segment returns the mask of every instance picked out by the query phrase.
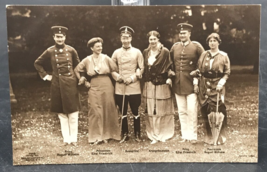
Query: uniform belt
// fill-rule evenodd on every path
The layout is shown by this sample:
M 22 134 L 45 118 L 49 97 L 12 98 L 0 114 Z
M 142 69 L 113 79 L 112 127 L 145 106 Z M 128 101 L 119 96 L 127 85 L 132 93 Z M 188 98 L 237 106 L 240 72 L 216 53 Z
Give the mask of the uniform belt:
M 92 78 L 101 77 L 105 77 L 110 75 L 107 74 L 96 74 L 98 75 L 88 76 L 86 77 L 89 82 L 90 82 Z
M 92 79 L 93 77 L 97 77 L 110 76 L 107 74 L 98 74 L 93 76 L 92 75 Z
M 217 81 L 221 79 L 222 77 L 213 78 L 209 78 L 205 77 L 203 75 L 201 76 L 209 81 Z
M 191 72 L 193 70 L 180 70 L 176 71 L 176 73 L 179 72 Z
M 216 79 L 214 78 L 219 78 L 223 77 L 224 74 L 220 73 L 213 73 L 211 74 L 207 73 L 203 73 L 202 76 L 206 77 L 204 78 Z

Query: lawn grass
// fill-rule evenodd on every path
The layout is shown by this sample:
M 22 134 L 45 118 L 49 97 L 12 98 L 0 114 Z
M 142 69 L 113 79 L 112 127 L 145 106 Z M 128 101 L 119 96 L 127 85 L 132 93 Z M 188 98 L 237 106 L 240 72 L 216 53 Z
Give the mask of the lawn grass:
M 188 143 L 179 143 L 180 131 L 179 120 L 176 109 L 175 122 L 175 134 L 173 138 L 164 143 L 158 143 L 152 146 L 145 133 L 144 114 L 143 109 L 140 107 L 141 121 L 141 133 L 143 141 L 138 143 L 131 139 L 127 143 L 120 144 L 116 141 L 112 140 L 107 144 L 95 145 L 89 145 L 87 141 L 87 94 L 85 90 L 81 91 L 82 108 L 79 119 L 78 147 L 67 146 L 61 148 L 62 139 L 59 120 L 56 114 L 49 112 L 50 102 L 50 83 L 42 81 L 37 74 L 30 74 L 26 75 L 11 75 L 12 86 L 17 99 L 17 104 L 12 104 L 12 127 L 13 149 L 13 165 L 40 164 L 58 164 L 81 163 L 109 163 L 132 162 L 257 162 L 258 152 L 258 88 L 258 75 L 244 74 L 232 74 L 228 81 L 227 86 L 226 103 L 228 115 L 228 138 L 226 144 L 219 146 L 204 146 L 203 141 L 204 135 L 202 125 L 202 118 L 199 116 L 198 129 L 198 142 L 195 146 Z M 130 135 L 133 135 L 133 119 L 129 117 Z M 207 152 L 214 152 L 215 149 L 225 153 L 204 153 Z M 196 153 L 178 153 L 187 150 Z M 155 152 L 157 151 L 168 151 L 166 152 Z M 125 152 L 127 151 L 136 151 L 134 152 Z M 99 152 L 103 153 L 100 156 Z

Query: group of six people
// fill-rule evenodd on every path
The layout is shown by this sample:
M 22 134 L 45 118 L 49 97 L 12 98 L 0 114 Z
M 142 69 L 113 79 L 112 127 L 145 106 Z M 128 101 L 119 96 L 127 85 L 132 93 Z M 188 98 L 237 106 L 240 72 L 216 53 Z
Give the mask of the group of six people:
M 213 144 L 211 129 L 208 120 L 208 114 L 215 111 L 217 102 L 219 102 L 218 110 L 225 116 L 218 144 L 222 144 L 226 141 L 225 132 L 227 122 L 226 108 L 224 102 L 225 84 L 230 74 L 230 62 L 226 53 L 219 50 L 220 37 L 217 33 L 213 33 L 208 36 L 206 41 L 210 48 L 206 52 L 200 43 L 189 40 L 193 26 L 187 23 L 179 23 L 178 28 L 180 41 L 174 44 L 170 51 L 160 43 L 160 34 L 156 31 L 150 31 L 147 35 L 149 46 L 142 52 L 131 45 L 134 30 L 128 26 L 120 27 L 120 36 L 122 47 L 114 51 L 111 58 L 102 53 L 103 40 L 99 37 L 91 38 L 86 45 L 92 50 L 92 54 L 80 61 L 75 49 L 65 44 L 67 28 L 62 26 L 53 26 L 52 28 L 55 45 L 49 48 L 40 56 L 36 60 L 34 64 L 42 79 L 51 81 L 51 111 L 57 113 L 60 120 L 64 145 L 72 144 L 77 147 L 78 117 L 80 108 L 79 93 L 77 86 L 83 84 L 89 89 L 88 94 L 88 142 L 94 144 L 107 143 L 109 139 L 120 140 L 121 144 L 129 139 L 127 112 L 129 103 L 133 116 L 134 124 L 134 135 L 137 142 L 141 142 L 140 127 L 140 114 L 138 110 L 140 105 L 142 96 L 145 103 L 145 130 L 152 144 L 165 141 L 173 137 L 175 129 L 173 95 L 175 95 L 181 128 L 180 142 L 188 141 L 193 144 L 197 144 L 197 131 L 198 107 L 200 103 L 200 111 L 205 120 L 204 129 L 206 133 L 204 143 Z M 44 68 L 45 60 L 50 60 L 52 67 L 52 75 L 47 74 Z M 115 90 L 110 75 L 116 81 Z M 121 125 L 117 119 L 121 113 Z

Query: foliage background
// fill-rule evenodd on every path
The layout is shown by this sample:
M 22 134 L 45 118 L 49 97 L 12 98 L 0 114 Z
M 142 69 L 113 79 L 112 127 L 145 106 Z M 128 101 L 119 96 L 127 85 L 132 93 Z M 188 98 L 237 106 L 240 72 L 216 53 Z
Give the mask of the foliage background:
M 262 19 L 261 52 L 260 88 L 260 120 L 259 135 L 260 133 L 259 150 L 259 156 L 260 154 L 259 164 L 197 164 L 179 163 L 181 164 L 173 163 L 160 163 L 154 164 L 148 163 L 140 164 L 98 164 L 76 165 L 55 165 L 12 167 L 11 137 L 10 122 L 10 115 L 8 80 L 8 64 L 6 48 L 6 27 L 4 24 L 0 27 L 3 40 L 0 45 L 2 54 L 1 55 L 1 74 L 2 80 L 0 81 L 1 87 L 1 103 L 1 128 L 0 132 L 2 141 L 0 145 L 1 157 L 0 156 L 1 170 L 6 171 L 67 171 L 78 170 L 82 171 L 86 169 L 91 170 L 114 171 L 137 171 L 181 171 L 211 171 L 215 170 L 222 171 L 220 170 L 239 171 L 265 171 L 266 167 L 266 129 L 265 124 L 266 118 L 265 105 L 266 93 L 265 93 L 266 73 L 264 68 L 266 64 L 266 60 L 264 60 L 266 56 L 266 51 L 264 47 L 266 40 L 266 36 L 264 32 L 266 29 L 266 9 L 267 5 L 265 0 L 254 0 L 250 1 L 240 0 L 229 0 L 221 1 L 208 0 L 200 3 L 211 4 L 238 4 L 242 3 L 253 4 L 257 4 L 262 3 Z M 64 1 L 58 0 L 49 0 L 45 1 L 39 0 L 4 0 L 0 2 L 2 6 L 1 11 L 0 21 L 5 24 L 5 4 L 46 4 L 67 4 L 71 5 L 76 4 L 90 5 L 97 4 L 109 4 L 110 0 L 68 0 Z M 183 1 L 175 0 L 151 0 L 151 4 L 181 4 L 185 3 L 192 4 L 196 4 L 201 2 L 194 0 Z
M 201 6 L 155 6 L 151 7 L 145 6 L 141 7 L 103 6 L 39 6 L 8 6 L 7 11 L 8 41 L 10 68 L 10 72 L 30 71 L 34 71 L 33 64 L 34 60 L 47 48 L 54 44 L 50 28 L 54 25 L 62 25 L 68 27 L 69 31 L 66 43 L 74 47 L 78 52 L 81 59 L 91 53 L 86 44 L 90 38 L 98 36 L 104 38 L 104 48 L 103 53 L 111 56 L 114 50 L 121 46 L 119 35 L 119 27 L 126 25 L 130 26 L 135 30 L 132 45 L 143 51 L 148 45 L 147 33 L 152 30 L 157 30 L 161 35 L 161 41 L 169 50 L 175 42 L 179 41 L 176 28 L 177 23 L 188 22 L 194 26 L 192 33 L 191 39 L 199 42 L 203 45 L 205 49 L 209 48 L 205 41 L 208 35 L 213 32 L 217 32 L 221 35 L 222 43 L 220 49 L 227 52 L 233 65 L 254 65 L 254 73 L 258 71 L 259 48 L 260 6 L 251 5 L 233 6 L 205 6 Z

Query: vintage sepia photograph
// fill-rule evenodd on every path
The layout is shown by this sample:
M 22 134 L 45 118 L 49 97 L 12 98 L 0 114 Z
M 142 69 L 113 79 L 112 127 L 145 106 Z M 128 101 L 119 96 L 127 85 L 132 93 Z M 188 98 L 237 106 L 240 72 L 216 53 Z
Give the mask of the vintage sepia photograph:
M 28 6 L 10 5 L 6 7 L 7 14 L 8 46 L 10 82 L 11 115 L 13 154 L 13 165 L 64 164 L 99 163 L 194 162 L 203 162 L 258 163 L 258 155 L 259 57 L 260 25 L 261 5 L 211 5 L 135 6 Z

